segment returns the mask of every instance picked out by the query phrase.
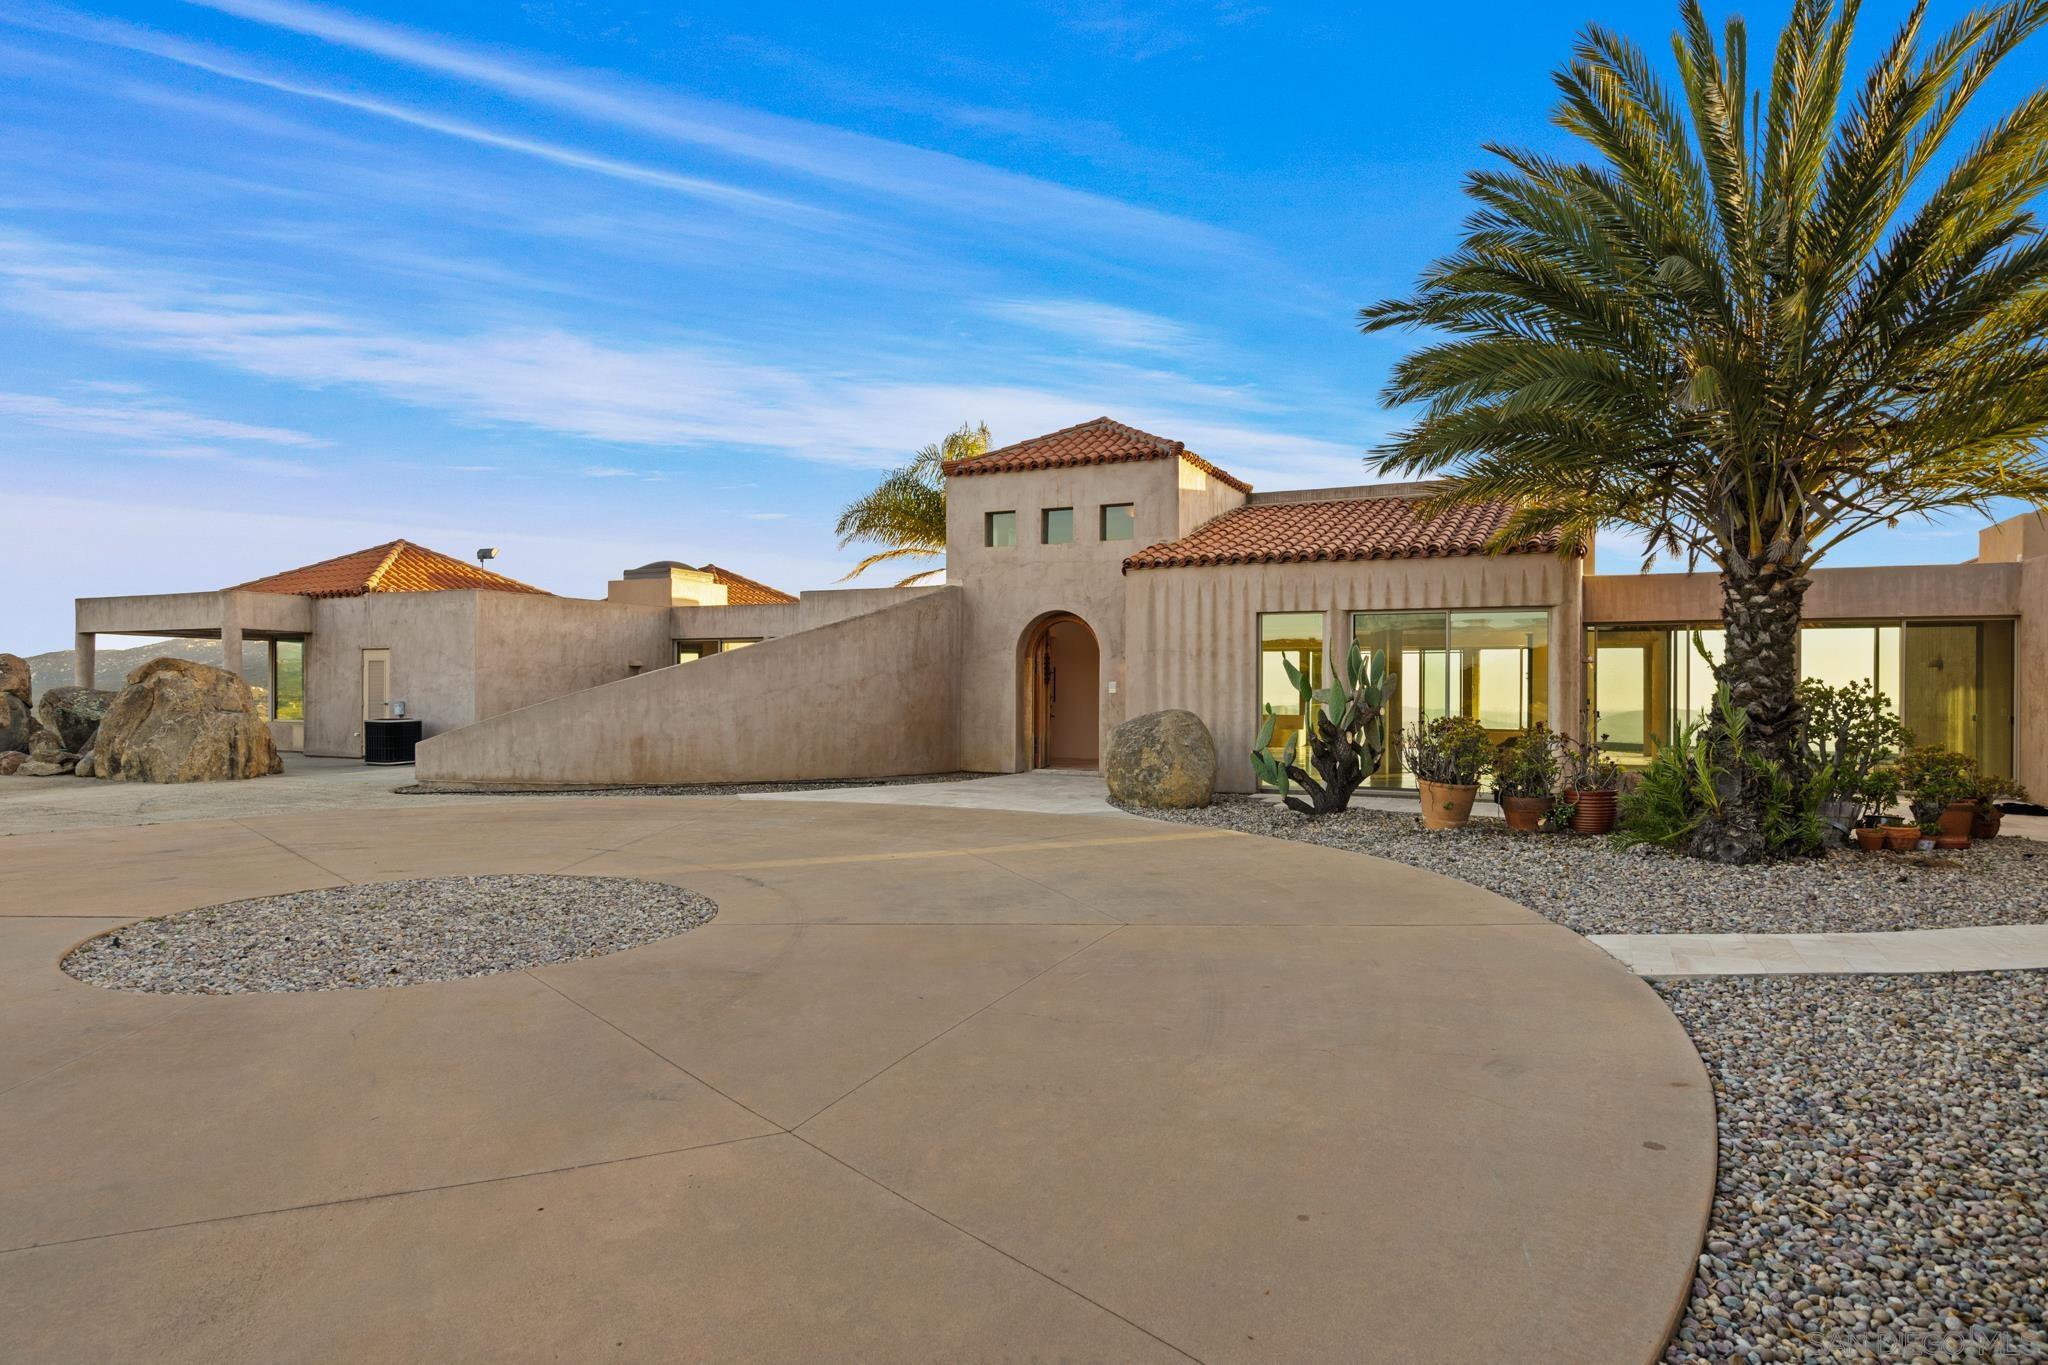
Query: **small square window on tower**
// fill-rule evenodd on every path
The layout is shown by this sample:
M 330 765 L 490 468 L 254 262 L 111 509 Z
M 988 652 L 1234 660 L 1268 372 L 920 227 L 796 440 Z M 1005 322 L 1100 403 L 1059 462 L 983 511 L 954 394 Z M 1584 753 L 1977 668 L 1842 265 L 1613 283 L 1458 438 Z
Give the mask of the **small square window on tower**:
M 1016 543 L 1016 513 L 1012 511 L 987 512 L 985 520 L 985 546 L 992 548 L 1005 548 L 1014 547 Z
M 1134 504 L 1102 504 L 1100 511 L 1100 540 L 1105 541 L 1128 541 L 1134 539 L 1135 529 Z
M 1042 513 L 1042 543 L 1049 545 L 1071 543 L 1074 537 L 1074 520 L 1072 507 L 1044 509 Z

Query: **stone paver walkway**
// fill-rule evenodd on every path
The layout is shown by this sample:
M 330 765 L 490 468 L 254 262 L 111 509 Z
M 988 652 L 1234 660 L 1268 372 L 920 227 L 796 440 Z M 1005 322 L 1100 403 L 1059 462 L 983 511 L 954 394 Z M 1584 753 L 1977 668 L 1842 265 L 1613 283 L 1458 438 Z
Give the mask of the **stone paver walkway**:
M 1709 1078 L 1680 1026 L 1647 985 L 1564 929 L 1475 887 L 1335 850 L 1127 820 L 904 805 L 619 797 L 431 804 L 19 835 L 0 845 L 0 1360 L 15 1361 L 625 1360 L 1648 1361 L 1659 1353 L 1693 1272 L 1716 1172 Z M 626 953 L 458 982 L 303 994 L 156 996 L 92 988 L 58 970 L 71 943 L 139 916 L 342 882 L 515 871 L 641 876 L 694 887 L 720 904 L 712 924 Z
M 1588 941 L 1607 951 L 1642 976 L 1655 978 L 1697 976 L 1801 974 L 1879 974 L 2048 969 L 2048 924 L 1904 931 L 1808 934 L 1645 934 L 1587 935 Z

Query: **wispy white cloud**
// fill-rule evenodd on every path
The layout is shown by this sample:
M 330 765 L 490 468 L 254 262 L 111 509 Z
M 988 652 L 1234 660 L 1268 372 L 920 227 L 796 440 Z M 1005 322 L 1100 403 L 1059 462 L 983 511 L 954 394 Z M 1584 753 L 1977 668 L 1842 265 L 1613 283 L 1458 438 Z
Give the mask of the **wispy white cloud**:
M 1182 324 L 1156 314 L 1084 299 L 1015 298 L 990 300 L 984 310 L 999 319 L 1090 344 L 1114 349 L 1167 352 L 1191 346 L 1195 333 Z
M 1247 245 L 1233 233 L 1192 220 L 920 147 L 635 84 L 601 73 L 553 69 L 503 58 L 417 32 L 290 0 L 189 0 L 204 7 L 316 38 L 619 128 L 648 134 L 742 162 L 976 220 L 988 231 L 1028 226 L 1072 239 L 1076 223 L 1086 223 L 1089 239 L 1131 238 L 1155 253 L 1162 248 L 1241 253 Z
M 116 21 L 89 18 L 60 10 L 32 10 L 14 17 L 59 33 L 140 52 L 227 79 L 341 107 L 493 149 L 534 158 L 563 167 L 684 194 L 730 206 L 789 216 L 822 215 L 823 209 L 703 177 L 594 153 L 556 142 L 519 136 L 410 106 L 270 74 L 234 56 L 206 46 Z
M 434 334 L 379 325 L 304 303 L 56 246 L 38 238 L 0 235 L 0 304 L 112 344 L 149 348 L 303 386 L 360 388 L 469 422 L 514 425 L 566 436 L 651 448 L 757 450 L 809 461 L 868 468 L 886 466 L 965 420 L 986 420 L 1001 438 L 1016 439 L 1108 412 L 1181 438 L 1223 464 L 1256 467 L 1264 477 L 1357 482 L 1359 467 L 1352 447 L 1286 431 L 1284 411 L 1257 391 L 1203 383 L 1168 371 L 1097 365 L 995 383 L 907 378 L 904 358 L 872 351 L 842 362 L 778 363 L 703 339 L 630 347 L 561 328 L 525 327 Z
M 743 514 L 745 520 L 764 522 L 778 521 L 787 519 L 790 514 L 783 512 L 755 512 Z
M 150 443 L 186 440 L 236 441 L 305 448 L 323 446 L 329 443 L 309 434 L 285 428 L 208 417 L 136 396 L 131 401 L 82 403 L 47 395 L 0 391 L 0 417 L 49 429 L 111 437 L 131 442 Z M 99 385 L 105 392 L 137 395 L 134 385 Z

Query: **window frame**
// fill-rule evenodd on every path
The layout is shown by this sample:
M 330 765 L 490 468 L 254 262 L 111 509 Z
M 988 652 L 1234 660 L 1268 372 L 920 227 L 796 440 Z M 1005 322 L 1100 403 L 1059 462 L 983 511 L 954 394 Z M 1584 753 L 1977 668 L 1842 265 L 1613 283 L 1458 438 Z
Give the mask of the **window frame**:
M 1098 516 L 1098 540 L 1105 543 L 1128 541 L 1135 541 L 1135 504 L 1131 502 L 1100 504 Z M 1109 526 L 1109 516 L 1112 511 L 1121 511 L 1129 514 L 1126 524 L 1127 534 L 1114 537 L 1108 534 Z
M 1040 524 L 1041 536 L 1040 545 L 1067 545 L 1075 542 L 1074 507 L 1070 505 L 1041 508 Z M 1063 539 L 1056 540 L 1051 538 L 1052 518 L 1059 513 L 1066 513 L 1066 533 Z
M 1014 509 L 989 511 L 984 513 L 984 548 L 996 549 L 1015 548 L 1017 544 L 1016 519 L 1017 514 Z M 1008 539 L 1005 543 L 997 539 L 997 526 L 1007 517 Z

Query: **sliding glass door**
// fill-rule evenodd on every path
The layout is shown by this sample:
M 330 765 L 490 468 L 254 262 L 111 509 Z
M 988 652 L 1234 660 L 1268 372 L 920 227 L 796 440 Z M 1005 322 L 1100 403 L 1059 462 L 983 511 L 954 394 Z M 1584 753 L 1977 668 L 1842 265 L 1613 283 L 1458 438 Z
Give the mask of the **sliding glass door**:
M 1387 708 L 1393 730 L 1380 768 L 1368 781 L 1376 787 L 1412 786 L 1404 760 L 1399 730 L 1443 716 L 1456 715 L 1478 720 L 1497 743 L 1548 721 L 1548 611 L 1538 610 L 1439 612 L 1362 612 L 1352 614 L 1353 635 L 1367 661 L 1380 657 L 1394 676 L 1393 694 Z

